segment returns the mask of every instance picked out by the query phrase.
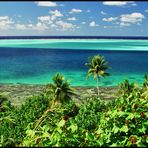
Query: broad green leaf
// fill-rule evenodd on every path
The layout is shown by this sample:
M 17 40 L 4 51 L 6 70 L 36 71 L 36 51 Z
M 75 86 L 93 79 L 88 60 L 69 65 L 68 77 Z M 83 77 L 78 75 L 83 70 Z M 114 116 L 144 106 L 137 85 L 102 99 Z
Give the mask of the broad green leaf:
M 35 131 L 31 130 L 27 130 L 26 132 L 28 136 L 34 137 L 33 136 L 35 135 Z
M 45 125 L 42 127 L 42 130 L 47 132 L 49 130 L 49 126 Z
M 69 128 L 68 126 L 68 130 L 71 129 L 73 134 L 78 128 L 78 127 L 76 124 L 72 124 Z
M 44 132 L 42 136 L 45 137 L 50 137 L 49 133 L 46 132 L 45 134 Z
M 146 147 L 146 145 L 145 145 L 141 142 L 140 142 L 136 145 L 139 147 Z
M 117 110 L 114 110 L 112 113 L 112 117 L 116 116 L 118 114 Z
M 98 134 L 104 133 L 103 132 L 103 131 L 100 127 L 96 132 Z
M 133 113 L 129 113 L 128 118 L 127 116 L 126 120 L 133 119 L 134 118 L 134 114 Z
M 61 135 L 62 131 L 59 127 L 57 131 L 58 131 Z
M 58 127 L 63 127 L 65 124 L 65 120 L 63 119 L 58 123 Z
M 118 113 L 119 117 L 123 116 L 125 113 L 123 111 L 119 111 Z
M 112 130 L 114 134 L 115 132 L 115 134 L 119 132 L 117 131 L 121 131 L 119 130 L 121 129 L 116 126 L 114 126 Z
M 110 143 L 111 142 L 110 138 L 107 138 L 106 143 Z
M 119 146 L 115 143 L 114 143 L 109 147 L 116 147 Z
M 123 125 L 121 129 L 120 127 L 120 131 L 122 132 L 126 132 L 124 133 L 128 132 L 128 128 L 125 124 L 124 127 Z
M 1 135 L 1 142 L 0 144 L 1 148 L 4 141 L 4 137 L 5 136 Z
M 142 139 L 143 138 L 139 137 L 137 142 L 137 146 L 140 147 L 147 147 L 145 146 L 147 145 L 143 144 Z M 148 139 L 148 138 L 147 137 L 147 139 Z
M 138 131 L 144 133 L 145 134 L 146 133 L 146 129 L 145 126 L 141 126 L 143 127 L 137 130 L 140 130 Z

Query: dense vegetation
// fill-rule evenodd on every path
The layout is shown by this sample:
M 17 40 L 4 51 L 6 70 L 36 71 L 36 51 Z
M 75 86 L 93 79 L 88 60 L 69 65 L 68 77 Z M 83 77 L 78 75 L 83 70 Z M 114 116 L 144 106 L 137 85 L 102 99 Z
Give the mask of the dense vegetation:
M 25 147 L 28 146 L 32 147 L 39 146 L 48 146 L 53 147 L 58 146 L 62 147 L 69 146 L 83 147 L 88 146 L 95 146 L 99 147 L 104 146 L 129 146 L 148 147 L 148 103 L 148 77 L 146 74 L 142 87 L 135 83 L 131 83 L 127 80 L 120 84 L 118 94 L 119 98 L 106 102 L 99 98 L 94 96 L 85 98 L 83 102 L 77 103 L 70 96 L 75 95 L 73 90 L 68 82 L 64 80 L 63 75 L 57 74 L 53 79 L 53 84 L 47 85 L 44 91 L 39 95 L 34 96 L 29 98 L 19 107 L 15 107 L 2 95 L 0 95 L 0 146 L 4 147 L 9 146 Z

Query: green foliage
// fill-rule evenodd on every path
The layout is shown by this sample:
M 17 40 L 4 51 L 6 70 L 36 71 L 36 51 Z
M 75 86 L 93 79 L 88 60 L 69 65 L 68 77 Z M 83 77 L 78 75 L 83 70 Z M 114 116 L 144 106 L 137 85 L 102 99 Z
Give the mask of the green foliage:
M 26 102 L 19 108 L 14 108 L 11 104 L 10 102 L 7 102 L 8 109 L 9 106 L 9 110 L 7 109 L 7 112 L 0 112 L 0 133 L 3 143 L 0 144 L 3 146 L 14 146 L 18 144 L 22 141 L 25 136 L 25 133 L 27 125 L 34 122 L 42 115 L 43 111 L 47 108 L 49 103 L 49 99 L 48 99 L 41 94 L 41 95 L 31 97 L 31 98 L 26 99 Z
M 34 130 L 34 126 L 36 122 L 48 108 L 50 103 L 50 93 L 47 93 L 36 96 L 26 100 L 25 104 L 24 104 L 19 108 L 14 108 L 10 103 L 7 108 L 4 112 L 0 112 L 0 136 L 1 140 L 0 146 L 27 146 L 34 147 L 38 146 L 45 147 L 65 147 L 69 146 L 78 147 L 89 147 L 87 146 L 106 147 L 104 146 L 123 147 L 148 147 L 148 114 L 147 110 L 148 106 L 147 100 L 148 102 L 147 94 L 143 95 L 147 89 L 147 86 L 145 82 L 141 89 L 137 84 L 125 81 L 120 88 L 119 95 L 118 99 L 112 101 L 107 103 L 101 100 L 94 97 L 87 98 L 84 103 L 81 103 L 78 108 L 74 101 L 70 100 L 69 102 L 61 103 L 52 111 L 47 114 L 39 126 Z
M 78 107 L 75 105 L 73 101 L 68 102 L 70 103 L 64 104 L 55 109 L 52 113 L 48 113 L 41 125 L 35 130 L 29 125 L 27 128 L 26 135 L 26 136 L 24 139 L 24 140 L 20 146 L 58 146 L 58 141 L 59 143 L 60 138 L 62 135 L 64 129 L 66 130 L 64 126 L 66 122 L 72 118 L 77 114 Z M 63 140 L 62 138 L 61 140 Z
M 111 109 L 107 112 L 103 114 L 99 123 L 98 134 L 101 134 L 101 138 L 100 136 L 99 140 L 103 141 L 101 145 L 102 146 L 145 146 L 147 145 L 146 138 L 143 137 L 146 136 L 148 130 L 147 127 L 148 123 L 147 121 L 148 117 L 147 108 L 147 98 L 143 99 L 136 97 L 133 96 L 135 95 L 131 95 L 126 98 L 126 99 L 122 97 L 116 100 L 114 108 Z M 136 138 L 136 142 L 132 143 L 130 139 L 130 135 L 131 136 L 134 135 L 138 138 Z M 106 139 L 105 141 L 103 140 Z
M 5 93 L 1 93 L 0 91 L 0 112 L 6 112 L 4 111 L 9 110 L 10 105 L 10 101 L 8 101 L 8 98 L 7 98 Z
M 148 75 L 145 74 L 144 79 L 145 77 L 143 84 L 143 86 L 141 92 L 141 97 L 143 98 L 147 98 L 148 100 Z
M 131 83 L 127 80 L 124 81 L 124 82 L 119 85 L 120 90 L 119 88 L 119 94 L 124 97 L 128 97 L 130 94 L 137 95 L 139 95 L 136 93 L 139 93 L 138 89 L 139 89 L 137 84 L 133 82 L 134 83 Z
M 96 125 L 97 123 L 100 119 L 100 113 L 106 110 L 104 109 L 106 108 L 104 102 L 101 101 L 94 97 L 95 98 L 89 98 L 88 97 L 87 102 L 84 103 L 83 106 L 80 107 L 79 113 L 76 117 L 75 119 L 79 127 L 79 128 L 87 130 L 91 130 L 96 128 Z M 97 101 L 94 101 L 95 100 Z
M 46 93 L 49 94 L 50 94 L 52 100 L 53 99 L 54 101 L 58 101 L 64 103 L 62 102 L 67 102 L 71 99 L 71 95 L 75 94 L 74 93 L 73 87 L 72 89 L 68 81 L 65 81 L 63 76 L 59 73 L 58 73 L 53 77 L 53 82 L 55 83 L 51 84 L 48 84 L 46 88 Z

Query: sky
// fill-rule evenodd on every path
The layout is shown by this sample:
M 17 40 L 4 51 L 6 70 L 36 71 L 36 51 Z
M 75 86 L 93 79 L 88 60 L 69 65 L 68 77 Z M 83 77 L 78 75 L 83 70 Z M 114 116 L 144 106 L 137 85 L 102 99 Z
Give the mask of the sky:
M 0 36 L 66 36 L 125 36 L 148 36 L 148 1 L 8 1 L 0 1 Z

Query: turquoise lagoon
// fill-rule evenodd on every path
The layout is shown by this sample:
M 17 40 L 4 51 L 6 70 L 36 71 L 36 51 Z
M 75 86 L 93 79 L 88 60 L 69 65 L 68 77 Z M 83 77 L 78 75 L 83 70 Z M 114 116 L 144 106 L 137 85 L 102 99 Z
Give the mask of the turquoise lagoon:
M 7 40 L 0 40 L 0 83 L 11 83 L 40 84 L 46 84 L 52 82 L 52 78 L 55 73 L 59 72 L 64 75 L 65 78 L 68 79 L 73 86 L 95 86 L 96 84 L 92 77 L 86 80 L 87 72 L 87 68 L 85 65 L 89 56 L 100 54 L 104 56 L 108 62 L 110 67 L 109 71 L 111 75 L 105 78 L 102 78 L 100 82 L 100 86 L 116 86 L 121 82 L 126 79 L 130 80 L 131 82 L 135 82 L 142 83 L 144 78 L 144 74 L 148 74 L 148 40 L 137 40 L 115 39 L 11 39 Z

